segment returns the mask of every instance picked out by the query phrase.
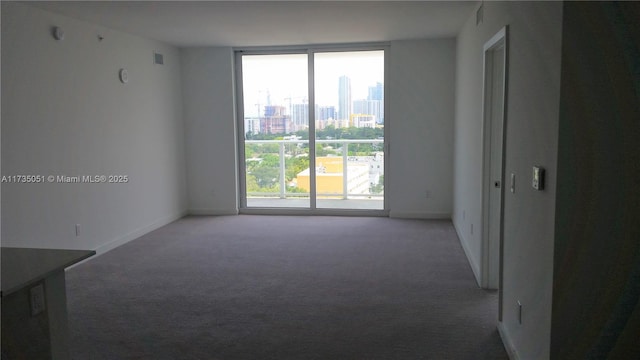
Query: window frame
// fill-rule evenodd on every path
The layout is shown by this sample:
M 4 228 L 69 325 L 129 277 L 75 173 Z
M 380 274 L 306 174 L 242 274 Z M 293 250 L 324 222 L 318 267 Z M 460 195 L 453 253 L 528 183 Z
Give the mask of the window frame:
M 361 216 L 389 216 L 389 201 L 386 191 L 383 200 L 383 210 L 317 208 L 316 199 L 316 175 L 315 162 L 316 158 L 315 149 L 315 127 L 310 125 L 315 123 L 315 100 L 314 57 L 316 53 L 367 51 L 384 51 L 384 57 L 384 155 L 384 184 L 385 190 L 389 188 L 391 177 L 389 173 L 389 144 L 390 124 L 388 112 L 389 108 L 389 97 L 388 84 L 390 43 L 386 42 L 378 43 L 332 44 L 281 46 L 271 46 L 241 47 L 233 48 L 234 62 L 235 107 L 236 142 L 237 196 L 238 210 L 239 214 L 292 215 L 338 215 Z M 242 68 L 242 56 L 249 55 L 294 55 L 297 54 L 306 54 L 308 63 L 307 69 L 309 116 L 309 134 L 310 188 L 310 208 L 277 208 L 247 207 L 246 176 L 246 170 L 245 165 L 246 159 L 244 139 L 245 135 L 244 122 L 244 100 Z

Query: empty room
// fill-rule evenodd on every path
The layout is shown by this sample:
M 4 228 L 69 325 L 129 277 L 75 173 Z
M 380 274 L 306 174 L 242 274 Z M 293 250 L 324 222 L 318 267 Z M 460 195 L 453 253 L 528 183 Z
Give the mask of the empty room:
M 86 1 L 1 1 L 1 149 L 2 359 L 640 359 L 640 222 L 640 141 L 640 7 L 638 2 L 322 1 Z

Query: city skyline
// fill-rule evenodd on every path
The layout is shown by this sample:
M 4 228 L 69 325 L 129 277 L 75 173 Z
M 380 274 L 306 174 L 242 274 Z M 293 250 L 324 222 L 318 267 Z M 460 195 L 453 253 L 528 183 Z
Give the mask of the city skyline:
M 293 114 L 292 108 L 294 104 L 302 104 L 308 102 L 307 61 L 307 54 L 288 54 L 284 55 L 248 55 L 242 57 L 244 107 L 245 117 L 258 117 L 264 115 L 264 106 L 269 104 L 285 106 L 289 115 Z M 339 111 L 339 98 L 338 89 L 340 76 L 348 76 L 351 83 L 351 100 L 370 100 L 372 88 L 380 88 L 384 83 L 384 51 L 356 51 L 356 52 L 320 53 L 315 54 L 315 69 L 314 73 L 316 105 L 323 107 L 333 106 Z

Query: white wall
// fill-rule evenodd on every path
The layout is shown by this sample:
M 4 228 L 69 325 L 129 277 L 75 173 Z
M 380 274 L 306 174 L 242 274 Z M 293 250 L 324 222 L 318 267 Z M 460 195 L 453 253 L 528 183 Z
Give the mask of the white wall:
M 562 2 L 484 2 L 484 22 L 477 27 L 475 13 L 471 16 L 459 34 L 457 46 L 454 194 L 453 221 L 474 270 L 479 276 L 481 261 L 481 235 L 482 115 L 482 51 L 484 43 L 505 25 L 509 24 L 509 61 L 506 132 L 505 174 L 516 173 L 516 193 L 506 191 L 504 209 L 504 301 L 502 331 L 508 346 L 520 359 L 544 359 L 549 357 L 551 316 L 551 296 L 553 280 L 553 258 L 557 146 L 558 132 L 562 13 Z M 542 192 L 533 191 L 530 183 L 533 164 L 546 167 L 546 189 Z M 523 324 L 518 323 L 518 300 L 523 304 Z
M 390 47 L 388 73 L 389 119 L 385 119 L 390 127 L 390 165 L 389 174 L 384 176 L 389 182 L 386 191 L 386 195 L 390 205 L 390 217 L 449 218 L 452 210 L 453 134 L 455 75 L 455 39 L 438 39 L 436 40 L 420 40 L 392 41 Z
M 213 48 L 187 48 L 181 50 L 183 85 L 183 94 L 185 113 L 187 166 L 188 170 L 189 210 L 190 214 L 222 215 L 238 213 L 236 152 L 237 146 L 235 111 L 233 50 L 227 47 Z
M 455 39 L 434 40 L 396 41 L 391 43 L 389 54 L 389 117 L 391 151 L 390 156 L 390 174 L 384 177 L 390 182 L 387 192 L 392 217 L 450 217 L 452 205 L 453 114 L 454 106 Z M 188 168 L 189 208 L 193 214 L 235 214 L 238 210 L 236 191 L 237 182 L 233 79 L 233 52 L 231 48 L 191 48 L 181 50 Z
M 2 246 L 11 246 L 105 250 L 125 242 L 183 215 L 186 210 L 186 189 L 179 53 L 176 48 L 37 9 L 25 4 L 2 2 L 2 175 L 34 174 L 41 175 L 127 175 L 130 181 L 125 184 L 67 184 L 57 183 L 31 184 L 2 184 Z M 62 27 L 66 34 L 64 41 L 55 41 L 50 33 L 53 25 Z M 153 65 L 153 51 L 164 53 L 165 66 Z M 117 74 L 121 67 L 129 71 L 129 83 L 121 84 Z M 75 236 L 75 224 L 80 224 L 80 237 Z M 98 41 L 98 33 L 105 38 Z

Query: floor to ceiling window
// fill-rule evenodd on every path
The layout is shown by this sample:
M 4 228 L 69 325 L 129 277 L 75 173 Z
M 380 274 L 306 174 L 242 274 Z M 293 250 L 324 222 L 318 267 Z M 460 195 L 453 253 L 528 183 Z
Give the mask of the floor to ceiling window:
M 284 208 L 312 210 L 354 210 L 367 211 L 384 210 L 384 176 L 385 162 L 384 49 L 378 48 L 369 50 L 345 51 L 303 49 L 284 52 L 238 51 L 236 64 L 238 68 L 240 136 L 240 203 L 242 209 L 265 209 Z

